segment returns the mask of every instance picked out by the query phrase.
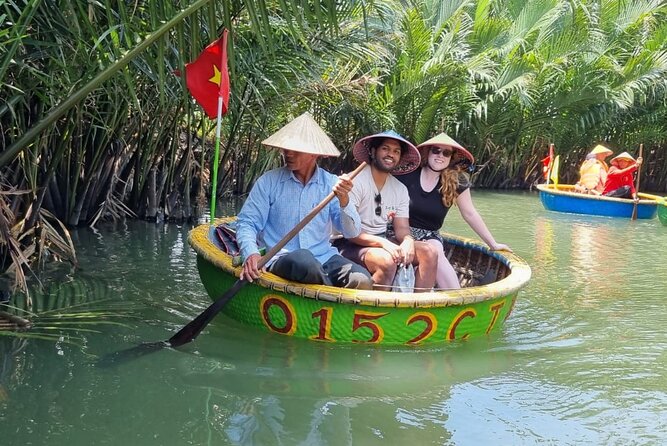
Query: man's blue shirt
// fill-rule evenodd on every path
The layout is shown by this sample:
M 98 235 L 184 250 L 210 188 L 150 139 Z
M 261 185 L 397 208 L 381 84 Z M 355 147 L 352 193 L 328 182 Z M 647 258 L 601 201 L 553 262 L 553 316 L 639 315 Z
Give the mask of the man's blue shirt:
M 338 180 L 336 176 L 317 166 L 313 175 L 304 186 L 289 169 L 284 167 L 271 170 L 262 175 L 256 182 L 238 215 L 237 228 L 237 239 L 244 259 L 250 255 L 259 252 L 258 244 L 270 248 L 275 245 L 330 193 Z M 284 247 L 272 260 L 277 259 L 280 255 L 300 249 L 306 249 L 312 252 L 318 262 L 323 263 L 338 252 L 330 243 L 329 238 L 334 228 L 348 239 L 358 236 L 361 230 L 360 218 L 354 206 L 350 204 L 342 210 L 338 199 L 334 198 L 293 238 Z

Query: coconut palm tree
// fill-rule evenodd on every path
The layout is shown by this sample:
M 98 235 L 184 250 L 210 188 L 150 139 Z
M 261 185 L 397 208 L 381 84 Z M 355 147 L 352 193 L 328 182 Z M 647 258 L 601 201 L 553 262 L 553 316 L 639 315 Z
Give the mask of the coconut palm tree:
M 657 145 L 664 140 L 664 131 L 656 128 L 653 118 L 655 107 L 664 108 L 665 90 L 665 2 L 601 2 L 567 2 L 558 0 L 441 2 L 422 0 L 406 10 L 396 34 L 395 64 L 380 82 L 384 87 L 382 92 L 401 130 L 419 143 L 438 131 L 447 131 L 475 151 L 484 168 L 476 180 L 482 186 L 503 187 L 523 184 L 550 141 L 577 160 L 592 142 L 614 138 L 621 144 L 637 144 L 649 135 Z M 647 132 L 627 133 L 625 119 L 632 117 L 631 121 L 647 123 Z

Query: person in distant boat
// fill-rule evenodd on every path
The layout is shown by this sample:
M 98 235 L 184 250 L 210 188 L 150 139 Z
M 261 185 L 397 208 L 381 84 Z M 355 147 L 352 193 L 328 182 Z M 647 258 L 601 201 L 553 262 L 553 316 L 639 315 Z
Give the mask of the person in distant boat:
M 604 196 L 623 198 L 631 198 L 638 202 L 637 194 L 635 188 L 633 175 L 642 163 L 642 156 L 635 160 L 628 152 L 623 152 L 611 160 L 611 166 L 608 172 L 607 178 L 603 192 Z
M 609 168 L 604 160 L 614 152 L 602 145 L 597 145 L 592 151 L 588 153 L 585 160 L 580 167 L 580 179 L 575 185 L 575 191 L 582 193 L 596 195 L 601 195 L 603 191 Z
M 421 167 L 413 172 L 404 174 L 397 177 L 408 189 L 410 199 L 409 212 L 409 223 L 412 236 L 415 240 L 423 241 L 434 247 L 438 254 L 436 278 L 437 287 L 444 289 L 459 289 L 460 285 L 456 272 L 446 257 L 443 250 L 443 239 L 439 232 L 450 208 L 456 204 L 462 217 L 492 250 L 501 250 L 512 251 L 509 246 L 496 241 L 473 204 L 470 189 L 470 180 L 465 171 L 475 162 L 471 153 L 444 132 L 416 146 L 421 154 Z
M 376 288 L 382 290 L 387 290 L 392 284 L 399 265 L 413 265 L 415 269 L 414 291 L 431 291 L 435 282 L 435 269 L 437 254 L 431 246 L 423 242 L 416 242 L 410 234 L 408 221 L 409 215 L 409 197 L 407 189 L 392 174 L 412 171 L 419 165 L 420 155 L 415 146 L 394 131 L 387 131 L 362 138 L 354 144 L 353 153 L 357 161 L 370 163 L 358 175 L 350 195 L 350 201 L 357 209 L 361 217 L 362 231 L 360 235 L 343 240 L 338 246 L 342 255 L 365 266 L 371 274 Z M 391 218 L 393 233 L 387 233 Z
M 350 205 L 349 194 L 354 184 L 346 173 L 338 177 L 317 166 L 317 159 L 322 156 L 340 156 L 339 152 L 329 138 L 307 112 L 292 121 L 261 143 L 280 150 L 286 166 L 268 171 L 256 181 L 238 216 L 236 236 L 244 262 L 240 278 L 251 282 L 260 276 L 258 265 L 260 258 L 258 241 L 269 249 L 275 245 L 333 190 L 337 199 L 333 200 L 309 223 L 272 259 L 265 265 L 265 269 L 288 280 L 304 283 L 329 285 L 349 288 L 372 289 L 371 277 L 367 270 L 341 256 L 329 241 L 333 228 L 347 237 L 356 237 L 361 231 L 360 218 L 355 206 Z

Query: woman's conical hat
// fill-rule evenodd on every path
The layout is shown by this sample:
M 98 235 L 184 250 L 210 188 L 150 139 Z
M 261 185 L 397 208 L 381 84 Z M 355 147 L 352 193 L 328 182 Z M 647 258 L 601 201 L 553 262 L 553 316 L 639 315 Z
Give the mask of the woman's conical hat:
M 340 153 L 332 141 L 319 126 L 308 112 L 306 112 L 291 121 L 276 132 L 264 140 L 262 144 L 273 147 L 299 152 L 313 154 L 323 156 L 331 156 L 335 157 L 340 156 Z
M 474 163 L 474 159 L 473 155 L 460 144 L 446 134 L 445 133 L 441 133 L 418 145 L 417 147 L 420 151 L 425 150 L 432 146 L 438 147 L 442 148 L 449 147 L 453 148 L 460 156 L 468 159 L 472 163 Z M 424 158 L 425 158 L 429 155 L 425 155 Z
M 607 156 L 612 155 L 613 151 L 600 144 L 598 144 L 593 148 L 589 154 L 594 155 L 600 154 L 604 154 Z

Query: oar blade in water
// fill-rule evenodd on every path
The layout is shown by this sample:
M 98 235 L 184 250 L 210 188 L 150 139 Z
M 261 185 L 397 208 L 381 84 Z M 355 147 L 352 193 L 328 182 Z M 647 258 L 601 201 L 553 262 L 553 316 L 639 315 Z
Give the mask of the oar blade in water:
M 141 344 L 128 349 L 118 351 L 107 355 L 103 357 L 96 363 L 99 367 L 106 368 L 112 367 L 141 357 L 169 346 L 169 344 L 165 341 L 157 341 L 159 342 L 145 343 Z

